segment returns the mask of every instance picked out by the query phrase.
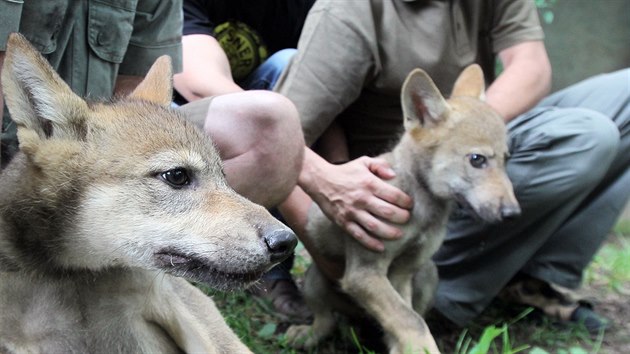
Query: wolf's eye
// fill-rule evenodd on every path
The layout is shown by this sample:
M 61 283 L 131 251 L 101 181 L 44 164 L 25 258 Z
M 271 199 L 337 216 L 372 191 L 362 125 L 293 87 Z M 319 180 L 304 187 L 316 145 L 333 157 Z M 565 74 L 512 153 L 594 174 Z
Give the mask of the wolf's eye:
M 174 188 L 182 188 L 190 183 L 190 179 L 187 170 L 180 168 L 174 168 L 176 169 L 169 170 L 160 174 L 160 178 Z
M 468 157 L 471 165 L 475 168 L 483 168 L 485 167 L 487 163 L 487 159 L 484 155 L 476 154 L 469 154 Z

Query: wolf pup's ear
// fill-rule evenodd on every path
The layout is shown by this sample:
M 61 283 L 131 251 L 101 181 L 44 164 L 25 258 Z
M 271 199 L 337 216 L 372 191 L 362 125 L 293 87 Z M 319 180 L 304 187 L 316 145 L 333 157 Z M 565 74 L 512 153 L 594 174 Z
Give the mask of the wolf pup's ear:
M 172 68 L 170 56 L 165 55 L 158 58 L 152 66 L 142 82 L 140 83 L 128 97 L 143 100 L 167 107 L 172 103 L 172 92 L 173 88 L 172 81 Z
M 52 68 L 49 64 L 30 44 L 27 39 L 17 33 L 11 33 L 8 40 L 7 49 L 2 74 L 2 87 L 11 117 L 18 127 L 18 136 L 21 146 L 31 139 L 33 144 L 38 140 L 53 137 L 80 139 L 84 133 L 83 122 L 89 109 L 84 100 L 77 96 Z
M 485 85 L 483 72 L 481 68 L 478 64 L 471 64 L 462 71 L 454 85 L 451 97 L 460 96 L 466 96 L 473 97 L 484 100 L 485 96 Z
M 401 99 L 404 118 L 405 129 L 409 130 L 419 126 L 430 127 L 438 124 L 445 119 L 450 107 L 434 83 L 426 72 L 420 69 L 414 69 L 407 77 L 403 84 L 401 92 Z

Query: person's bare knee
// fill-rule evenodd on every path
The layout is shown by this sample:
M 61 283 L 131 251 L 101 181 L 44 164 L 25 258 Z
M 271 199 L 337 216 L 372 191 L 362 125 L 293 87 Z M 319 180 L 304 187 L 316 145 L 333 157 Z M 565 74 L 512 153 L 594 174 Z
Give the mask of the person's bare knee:
M 247 91 L 243 92 L 214 97 L 203 128 L 214 140 L 224 161 L 226 175 L 229 183 L 237 191 L 253 201 L 266 206 L 273 206 L 285 199 L 296 183 L 303 157 L 304 142 L 297 111 L 293 104 L 283 96 L 269 91 Z
M 263 197 L 267 204 L 276 205 L 286 198 L 295 186 L 302 164 L 304 149 L 304 141 L 297 111 L 294 105 L 285 97 L 271 92 L 264 92 L 265 94 L 259 96 L 256 119 L 257 133 L 254 138 L 255 143 L 252 150 L 257 162 L 253 177 L 255 181 L 249 185 L 255 189 L 252 192 Z

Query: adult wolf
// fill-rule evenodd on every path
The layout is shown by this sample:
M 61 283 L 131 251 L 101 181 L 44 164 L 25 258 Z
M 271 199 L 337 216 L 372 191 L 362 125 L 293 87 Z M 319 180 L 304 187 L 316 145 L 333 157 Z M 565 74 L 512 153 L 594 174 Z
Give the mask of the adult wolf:
M 172 89 L 170 61 L 166 56 L 157 60 L 142 83 L 127 97 L 108 103 L 89 103 L 76 96 L 22 36 L 11 34 L 2 74 L 3 89 L 12 118 L 17 123 L 20 152 L 0 175 L 0 352 L 26 353 L 190 353 L 249 352 L 225 323 L 211 300 L 179 275 L 221 289 L 232 289 L 249 285 L 274 264 L 288 256 L 298 242 L 294 234 L 262 208 L 236 194 L 226 183 L 218 153 L 209 139 L 170 107 Z
M 462 72 L 456 82 L 450 100 L 445 100 L 428 75 L 419 68 L 411 72 L 403 84 L 401 95 L 405 132 L 396 147 L 390 152 L 382 155 L 398 173 L 392 183 L 414 197 L 414 204 L 411 219 L 405 226 L 402 239 L 387 241 L 384 253 L 370 252 L 326 217 L 316 204 L 312 204 L 306 229 L 317 252 L 330 260 L 340 262 L 344 272 L 338 286 L 313 266 L 308 270 L 305 282 L 305 298 L 315 314 L 313 326 L 292 326 L 288 332 L 289 340 L 296 346 L 312 346 L 332 331 L 336 323 L 333 312 L 343 310 L 357 316 L 366 312 L 382 325 L 390 353 L 440 352 L 421 314 L 428 308 L 437 284 L 437 273 L 431 257 L 443 240 L 451 204 L 456 201 L 467 206 L 482 219 L 491 222 L 518 215 L 520 208 L 505 170 L 505 159 L 508 153 L 506 128 L 499 115 L 480 99 L 484 91 L 483 73 L 479 65 L 471 65 Z M 346 296 L 339 296 L 339 287 Z

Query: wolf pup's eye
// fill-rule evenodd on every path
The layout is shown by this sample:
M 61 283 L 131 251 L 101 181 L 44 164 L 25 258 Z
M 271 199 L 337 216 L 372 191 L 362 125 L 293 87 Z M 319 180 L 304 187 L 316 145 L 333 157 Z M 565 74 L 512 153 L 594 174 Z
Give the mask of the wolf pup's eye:
M 190 178 L 186 169 L 180 168 L 174 168 L 176 169 L 169 170 L 160 174 L 160 178 L 172 187 L 175 188 L 182 188 L 190 183 Z
M 471 165 L 475 168 L 483 168 L 485 167 L 487 163 L 487 159 L 484 155 L 476 154 L 469 154 L 468 157 Z

